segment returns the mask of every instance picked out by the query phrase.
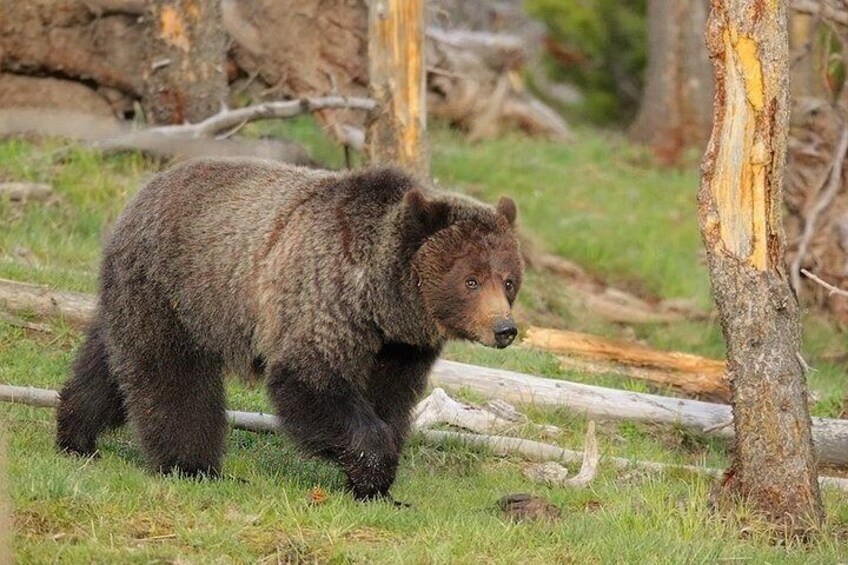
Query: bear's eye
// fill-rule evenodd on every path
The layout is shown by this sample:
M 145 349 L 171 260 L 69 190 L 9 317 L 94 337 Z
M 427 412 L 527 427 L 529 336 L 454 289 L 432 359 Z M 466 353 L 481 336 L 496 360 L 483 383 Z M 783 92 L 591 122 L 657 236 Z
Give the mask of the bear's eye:
M 475 278 L 471 277 L 470 276 L 467 280 L 466 278 L 465 284 L 468 289 L 475 289 L 477 288 L 479 283 L 478 282 Z
M 514 282 L 511 280 L 507 280 L 504 282 L 504 286 L 507 291 L 512 291 L 514 288 Z

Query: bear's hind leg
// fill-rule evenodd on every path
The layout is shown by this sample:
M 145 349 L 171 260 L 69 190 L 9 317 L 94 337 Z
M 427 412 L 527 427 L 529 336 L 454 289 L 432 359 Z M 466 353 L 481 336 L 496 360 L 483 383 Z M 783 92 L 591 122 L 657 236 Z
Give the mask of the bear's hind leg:
M 91 455 L 95 453 L 97 436 L 104 431 L 118 427 L 125 422 L 124 402 L 116 381 L 109 370 L 106 345 L 100 320 L 96 318 L 89 327 L 85 341 L 78 352 L 72 367 L 73 376 L 62 389 L 57 413 L 57 444 L 60 450 L 81 455 Z
M 144 360 L 134 368 L 132 378 L 126 379 L 128 415 L 137 433 L 143 450 L 154 470 L 164 473 L 175 471 L 186 476 L 218 476 L 221 468 L 226 430 L 225 397 L 220 364 L 212 355 L 194 349 L 188 342 L 179 343 L 175 341 L 168 347 L 160 346 L 149 354 L 156 357 Z
M 172 305 L 156 285 L 148 283 L 132 287 L 132 293 L 119 284 L 104 284 L 104 311 L 113 314 L 108 320 L 110 332 L 110 365 L 125 397 L 127 416 L 140 442 L 143 453 L 154 470 L 163 473 L 176 471 L 188 476 L 215 476 L 220 472 L 226 431 L 225 400 L 221 360 L 218 355 L 199 346 L 173 310 Z

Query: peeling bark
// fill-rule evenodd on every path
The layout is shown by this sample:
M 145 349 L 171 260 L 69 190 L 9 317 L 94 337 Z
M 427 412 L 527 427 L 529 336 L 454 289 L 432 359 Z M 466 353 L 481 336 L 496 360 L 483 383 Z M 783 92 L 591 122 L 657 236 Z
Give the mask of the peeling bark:
M 707 252 L 711 281 L 727 347 L 736 440 L 734 453 L 723 489 L 723 499 L 738 495 L 778 526 L 797 531 L 818 527 L 824 518 L 816 472 L 804 369 L 800 361 L 800 327 L 798 303 L 789 286 L 784 257 L 784 236 L 781 224 L 782 183 L 788 131 L 789 74 L 786 0 L 765 3 L 759 0 L 713 0 L 706 39 L 715 68 L 716 98 L 713 132 L 702 165 L 703 176 L 699 196 L 700 225 Z
M 426 94 L 424 51 L 425 20 L 423 0 L 368 0 L 369 17 L 368 52 L 370 85 L 372 96 L 380 105 L 381 110 L 368 125 L 367 153 L 372 163 L 398 164 L 424 176 L 429 176 L 429 157 L 426 142 Z

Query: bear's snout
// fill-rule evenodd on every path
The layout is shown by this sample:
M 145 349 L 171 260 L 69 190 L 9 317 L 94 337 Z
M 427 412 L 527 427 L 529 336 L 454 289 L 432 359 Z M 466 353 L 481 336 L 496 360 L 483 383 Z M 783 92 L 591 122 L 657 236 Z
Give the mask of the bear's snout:
M 515 323 L 513 319 L 507 318 L 496 323 L 494 329 L 495 343 L 498 348 L 504 348 L 510 345 L 517 335 L 518 331 Z

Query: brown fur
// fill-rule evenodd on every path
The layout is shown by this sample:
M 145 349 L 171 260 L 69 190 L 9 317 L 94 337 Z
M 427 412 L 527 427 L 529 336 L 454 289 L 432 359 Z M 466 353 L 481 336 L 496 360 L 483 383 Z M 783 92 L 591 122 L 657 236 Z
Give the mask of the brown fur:
M 216 474 L 220 469 L 225 428 L 222 371 L 225 367 L 246 374 L 266 367 L 270 394 L 286 431 L 307 449 L 338 461 L 346 471 L 355 495 L 364 498 L 388 493 L 409 423 L 409 411 L 426 384 L 426 375 L 447 338 L 463 338 L 504 347 L 516 334 L 509 310 L 521 283 L 522 266 L 514 232 L 515 204 L 504 198 L 495 209 L 467 198 L 436 191 L 391 168 L 342 173 L 309 170 L 261 161 L 192 161 L 164 172 L 144 187 L 123 213 L 104 252 L 99 314 L 74 364 L 75 377 L 64 388 L 58 415 L 58 439 L 61 449 L 91 454 L 97 434 L 130 419 L 155 469 Z

